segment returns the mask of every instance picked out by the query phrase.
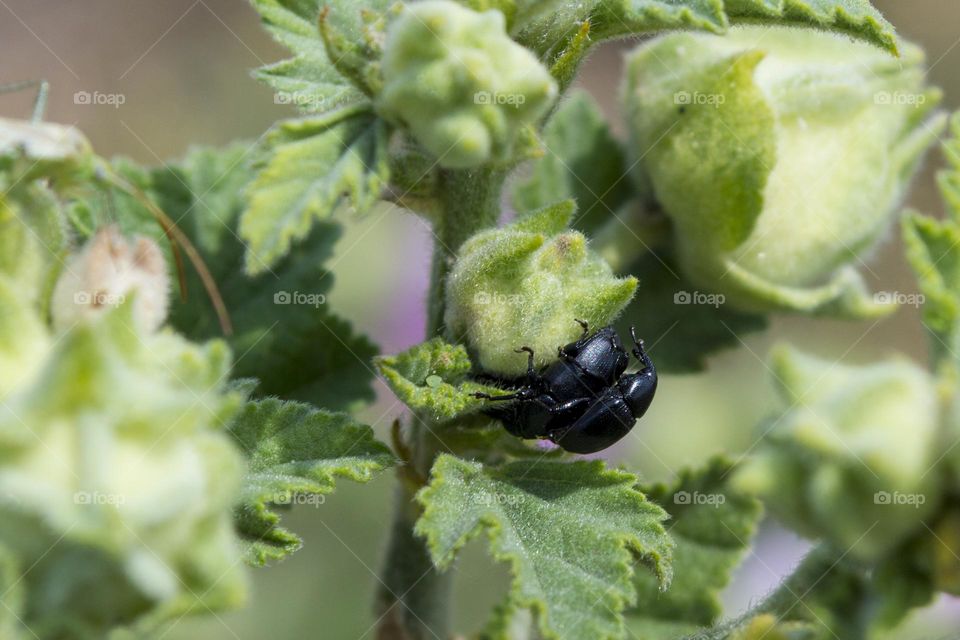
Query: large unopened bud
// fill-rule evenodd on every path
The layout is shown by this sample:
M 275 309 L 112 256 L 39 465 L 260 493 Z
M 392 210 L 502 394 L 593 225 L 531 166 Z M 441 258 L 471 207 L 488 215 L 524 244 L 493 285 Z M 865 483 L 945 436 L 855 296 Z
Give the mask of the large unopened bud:
M 784 409 L 761 428 L 763 443 L 736 475 L 738 487 L 761 496 L 775 515 L 802 534 L 826 539 L 860 559 L 876 560 L 923 527 L 921 522 L 937 509 L 940 493 L 939 476 L 933 469 L 937 460 L 941 409 L 934 382 L 925 371 L 902 359 L 868 366 L 848 366 L 825 361 L 782 348 L 775 353 L 772 364 Z
M 746 311 L 790 310 L 862 317 L 879 314 L 892 307 L 886 297 L 869 295 L 856 269 L 883 236 L 925 149 L 935 140 L 945 121 L 942 116 L 929 117 L 941 94 L 924 86 L 923 53 L 907 44 L 900 60 L 873 46 L 824 31 L 763 27 L 732 28 L 728 35 L 672 34 L 642 46 L 630 57 L 624 93 L 640 179 L 652 186 L 655 196 L 675 225 L 675 242 L 683 271 L 699 286 L 725 295 L 728 303 Z

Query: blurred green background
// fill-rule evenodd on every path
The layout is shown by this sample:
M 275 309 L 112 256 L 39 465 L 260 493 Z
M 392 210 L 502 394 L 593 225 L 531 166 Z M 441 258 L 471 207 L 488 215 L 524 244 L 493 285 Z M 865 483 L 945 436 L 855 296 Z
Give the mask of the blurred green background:
M 242 0 L 90 0 L 76 1 L 0 0 L 0 83 L 44 77 L 53 85 L 46 119 L 80 126 L 102 155 L 122 154 L 152 165 L 183 154 L 190 144 L 221 144 L 239 138 L 256 139 L 278 118 L 292 115 L 288 107 L 274 104 L 271 91 L 250 78 L 249 70 L 285 55 L 261 29 L 255 12 Z M 305 548 L 290 561 L 255 572 L 253 604 L 243 612 L 182 619 L 164 636 L 167 640 L 214 639 L 374 638 L 370 603 L 389 520 L 392 477 L 387 474 L 368 486 L 343 485 L 322 505 L 301 507 L 287 517 L 287 523 L 305 536 Z M 898 350 L 924 360 L 926 339 L 915 309 L 907 308 L 890 320 L 874 324 L 778 319 L 769 333 L 745 337 L 743 346 L 712 359 L 710 372 L 696 377 L 668 377 L 661 382 L 658 399 L 631 439 L 613 457 L 651 478 L 666 478 L 683 465 L 696 463 L 719 451 L 747 451 L 753 443 L 753 425 L 771 407 L 763 356 L 774 341 L 789 340 L 810 351 L 836 359 L 865 362 Z M 422 309 L 429 258 L 429 232 L 416 217 L 380 209 L 350 224 L 332 264 L 338 281 L 328 301 L 391 353 L 422 338 Z M 947 108 L 960 108 L 960 4 L 955 0 L 875 0 L 904 37 L 920 42 L 928 51 L 931 80 L 945 90 Z M 725 597 L 733 614 L 767 591 L 802 555 L 805 544 L 769 522 Z M 480 545 L 474 543 L 457 567 L 456 615 L 460 630 L 475 630 L 506 587 L 506 573 L 488 562 Z M 635 43 L 623 41 L 603 48 L 589 61 L 579 81 L 599 99 L 621 132 L 616 101 L 622 54 Z M 890 638 L 940 638 L 960 627 L 960 604 L 944 598 L 931 608 L 917 613 Z M 911 292 L 916 288 L 904 264 L 896 232 L 870 260 L 869 282 L 876 289 Z M 929 213 L 941 212 L 932 174 L 942 162 L 939 152 L 932 153 L 908 203 Z M 403 409 L 380 384 L 378 402 L 362 414 L 382 435 Z M 25 94 L 0 96 L 0 115 L 26 118 L 34 98 Z M 122 94 L 125 103 L 119 107 L 75 104 L 75 92 Z

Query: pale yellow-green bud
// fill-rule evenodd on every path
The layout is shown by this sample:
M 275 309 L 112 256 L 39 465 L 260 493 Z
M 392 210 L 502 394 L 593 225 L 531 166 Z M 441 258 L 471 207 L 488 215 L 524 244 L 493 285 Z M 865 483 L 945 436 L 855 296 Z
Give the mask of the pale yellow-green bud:
M 734 479 L 740 489 L 762 496 L 771 511 L 792 528 L 813 538 L 824 538 L 860 559 L 876 560 L 922 526 L 921 522 L 939 507 L 940 478 L 933 470 L 938 457 L 938 437 L 941 420 L 940 404 L 933 380 L 925 371 L 900 358 L 869 366 L 848 366 L 808 356 L 780 347 L 771 360 L 783 409 L 760 427 L 762 442 Z
M 520 130 L 542 116 L 557 97 L 557 85 L 547 70 L 532 53 L 512 40 L 506 33 L 504 15 L 498 11 L 475 12 L 449 0 L 430 0 L 406 6 L 389 28 L 382 63 L 384 86 L 375 104 L 381 115 L 401 126 L 407 127 L 419 143 L 435 156 L 442 167 L 468 168 L 509 159 Z
M 590 249 L 584 235 L 566 228 L 574 209 L 571 201 L 530 214 L 507 227 L 481 232 L 463 244 L 448 280 L 445 322 L 449 339 L 466 342 L 477 357 L 475 361 L 486 371 L 507 376 L 518 375 L 526 369 L 526 356 L 514 352 L 523 345 L 534 349 L 539 365 L 555 360 L 558 347 L 577 338 L 582 330 L 575 320 L 583 319 L 596 329 L 607 324 L 630 302 L 637 285 L 635 277 L 617 278 L 604 261 Z
M 732 28 L 728 35 L 672 34 L 642 46 L 630 56 L 624 94 L 640 180 L 651 185 L 657 199 L 675 226 L 675 242 L 683 272 L 700 287 L 725 295 L 728 303 L 744 311 L 788 310 L 860 317 L 880 314 L 892 306 L 884 296 L 870 296 L 856 270 L 886 232 L 922 154 L 942 129 L 944 117 L 930 115 L 941 95 L 924 84 L 923 53 L 907 44 L 900 60 L 873 46 L 836 34 L 812 30 L 747 26 Z

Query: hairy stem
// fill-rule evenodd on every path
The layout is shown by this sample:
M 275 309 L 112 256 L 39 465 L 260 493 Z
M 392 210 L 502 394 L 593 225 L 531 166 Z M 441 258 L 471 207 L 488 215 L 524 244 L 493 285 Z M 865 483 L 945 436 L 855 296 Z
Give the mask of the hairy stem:
M 486 169 L 468 171 L 443 171 L 440 176 L 441 210 L 434 227 L 435 242 L 430 287 L 428 298 L 427 339 L 442 333 L 446 279 L 460 245 L 477 231 L 495 224 L 500 212 L 500 199 L 506 172 Z
M 378 613 L 383 616 L 378 632 L 378 640 L 428 640 L 449 638 L 449 596 L 452 584 L 452 574 L 439 572 L 434 566 L 424 542 L 413 533 L 420 509 L 414 500 L 417 486 L 410 482 L 401 482 L 397 490 L 394 520 L 383 573 L 383 585 L 377 597 Z M 427 310 L 426 334 L 429 339 L 443 332 L 446 279 L 460 245 L 477 231 L 495 224 L 500 211 L 500 199 L 506 172 L 479 169 L 470 171 L 441 171 L 439 178 L 440 201 L 434 227 L 435 242 Z M 414 477 L 427 478 L 436 456 L 444 447 L 437 425 L 426 416 L 414 414 L 408 434 L 410 461 Z
M 401 483 L 396 492 L 395 512 L 381 585 L 377 598 L 377 614 L 382 616 L 377 635 L 378 640 L 422 640 L 449 637 L 449 596 L 452 585 L 452 572 L 441 573 L 434 567 L 423 541 L 415 536 L 414 527 L 420 512 L 413 500 L 414 491 L 407 485 Z
M 688 637 L 688 640 L 724 640 L 733 631 L 746 624 L 757 615 L 770 614 L 782 622 L 801 621 L 829 629 L 832 634 L 845 640 L 863 640 L 867 633 L 869 591 L 865 571 L 847 558 L 845 553 L 824 543 L 809 552 L 790 576 L 756 606 L 739 618 L 716 627 Z

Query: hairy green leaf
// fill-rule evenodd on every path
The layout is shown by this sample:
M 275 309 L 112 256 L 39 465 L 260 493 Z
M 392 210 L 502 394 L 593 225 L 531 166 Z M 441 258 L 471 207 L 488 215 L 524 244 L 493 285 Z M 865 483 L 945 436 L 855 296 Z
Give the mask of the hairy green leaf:
M 329 19 L 345 37 L 358 42 L 362 36 L 362 11 L 383 12 L 391 3 L 387 0 L 366 0 L 360 3 L 349 0 L 252 0 L 266 27 L 277 41 L 289 48 L 296 55 L 289 59 L 262 67 L 256 75 L 275 89 L 275 102 L 293 105 L 308 113 L 321 113 L 360 101 L 364 95 L 338 72 L 328 56 L 318 28 L 321 7 L 329 7 Z
M 477 399 L 473 394 L 479 391 L 494 395 L 508 393 L 496 388 L 482 385 L 467 379 L 471 368 L 470 359 L 464 346 L 448 344 L 438 337 L 394 356 L 381 356 L 374 361 L 377 368 L 397 397 L 413 410 L 425 412 L 439 422 L 479 411 L 486 401 Z
M 589 21 L 591 38 L 596 42 L 621 36 L 650 32 L 662 29 L 693 28 L 720 32 L 728 25 L 721 0 L 567 0 L 556 4 L 553 10 L 526 24 L 517 36 L 518 40 L 552 62 L 559 57 L 574 38 L 583 23 Z
M 514 577 L 507 606 L 534 610 L 543 636 L 550 639 L 619 638 L 623 635 L 622 611 L 636 596 L 631 577 L 637 556 L 654 572 L 661 584 L 670 582 L 672 545 L 661 524 L 667 514 L 635 489 L 636 477 L 628 473 L 607 469 L 601 461 L 558 462 L 554 461 L 520 461 L 493 468 L 441 454 L 434 466 L 430 484 L 416 496 L 425 509 L 415 531 L 426 537 L 430 553 L 439 568 L 449 567 L 460 548 L 483 530 L 487 531 L 493 558 L 509 563 Z
M 725 307 L 722 298 L 699 291 L 683 277 L 669 253 L 658 249 L 650 252 L 625 271 L 639 278 L 636 302 L 628 306 L 618 322 L 618 326 L 623 332 L 635 325 L 639 336 L 643 337 L 660 371 L 672 373 L 686 373 L 700 371 L 705 367 L 707 357 L 720 350 L 738 346 L 744 334 L 765 329 L 767 322 L 764 316 L 738 312 Z
M 180 180 L 187 182 L 189 199 L 180 204 L 185 226 L 207 260 L 234 321 L 234 334 L 230 340 L 236 356 L 233 376 L 260 378 L 259 393 L 308 402 L 331 409 L 346 409 L 374 397 L 370 383 L 374 374 L 368 363 L 379 349 L 332 311 L 327 300 L 334 276 L 321 266 L 331 258 L 334 244 L 341 234 L 339 226 L 327 221 L 316 226 L 306 239 L 268 271 L 252 278 L 243 273 L 244 244 L 237 235 L 236 224 L 243 207 L 242 187 L 251 177 L 244 158 L 247 149 L 235 146 L 226 152 L 196 151 L 182 163 L 179 177 L 168 172 L 156 181 L 162 193 L 174 193 Z M 198 278 L 191 272 L 188 304 L 176 307 L 172 323 L 193 337 L 216 336 L 220 330 Z
M 722 611 L 718 593 L 728 584 L 732 572 L 750 545 L 761 515 L 761 507 L 758 501 L 733 491 L 725 482 L 733 465 L 722 459 L 714 459 L 703 469 L 683 472 L 674 483 L 640 487 L 649 499 L 663 506 L 672 518 L 668 523 L 668 532 L 676 543 L 673 566 L 675 578 L 666 593 L 659 593 L 659 584 L 647 574 L 638 572 L 635 577 L 639 596 L 637 605 L 627 611 L 630 637 L 639 640 L 665 640 L 682 637 L 698 628 L 715 624 Z
M 572 226 L 590 234 L 633 195 L 624 151 L 612 134 L 602 112 L 592 97 L 586 91 L 575 91 L 563 102 L 545 128 L 542 136 L 547 154 L 535 164 L 531 176 L 526 181 L 517 185 L 514 192 L 514 202 L 519 211 L 529 212 L 551 205 L 562 199 L 570 198 L 577 202 L 577 212 Z
M 696 29 L 721 33 L 733 22 L 795 25 L 840 31 L 869 41 L 892 52 L 897 53 L 897 39 L 893 28 L 867 0 L 569 0 L 549 4 L 551 10 L 536 12 L 536 18 L 521 25 L 516 37 L 521 43 L 537 52 L 550 65 L 556 64 L 568 76 L 568 70 L 584 57 L 589 46 L 583 46 L 581 29 L 587 24 L 591 43 L 614 38 L 663 30 Z M 563 60 L 572 56 L 574 60 Z
M 247 244 L 246 270 L 256 275 L 267 270 L 288 252 L 292 243 L 304 239 L 313 225 L 314 218 L 327 218 L 342 204 L 349 203 L 356 211 L 367 211 L 377 200 L 388 179 L 387 126 L 369 111 L 366 105 L 342 109 L 330 114 L 280 122 L 267 137 L 265 155 L 258 174 L 248 189 L 249 205 L 240 218 L 239 235 Z
M 249 469 L 244 481 L 236 514 L 237 530 L 249 544 L 246 557 L 251 564 L 262 565 L 289 555 L 302 545 L 297 535 L 279 526 L 280 517 L 274 507 L 296 504 L 323 505 L 323 495 L 333 492 L 337 476 L 366 483 L 375 473 L 393 465 L 394 457 L 386 446 L 375 439 L 372 429 L 355 421 L 347 415 L 318 410 L 304 404 L 269 399 L 248 404 L 229 429 L 248 457 Z
M 907 257 L 916 276 L 920 291 L 924 297 L 922 313 L 924 323 L 933 334 L 933 352 L 943 355 L 955 350 L 960 339 L 960 112 L 953 117 L 951 124 L 953 138 L 944 145 L 944 154 L 951 166 L 939 175 L 941 194 L 950 214 L 945 220 L 939 220 L 910 211 L 903 219 L 903 231 Z
M 482 385 L 467 379 L 472 367 L 466 348 L 461 345 L 451 345 L 439 338 L 435 338 L 396 356 L 383 356 L 375 359 L 375 366 L 398 398 L 412 409 L 425 412 L 439 422 L 476 412 L 483 408 L 485 401 L 477 399 L 473 394 L 477 392 L 484 392 L 495 395 L 506 393 L 498 389 Z
M 724 0 L 726 12 L 732 22 L 771 23 L 824 28 L 847 33 L 852 36 L 864 39 L 895 53 L 899 48 L 894 28 L 868 0 Z
M 254 174 L 247 159 L 253 148 L 245 144 L 236 144 L 224 149 L 196 149 L 178 163 L 147 171 L 127 161 L 114 164 L 127 181 L 135 184 L 171 217 L 195 245 L 217 285 L 234 326 L 229 341 L 235 356 L 233 377 L 261 379 L 258 393 L 308 402 L 334 410 L 346 410 L 374 397 L 370 384 L 374 374 L 369 362 L 379 349 L 331 310 L 327 299 L 334 276 L 323 267 L 341 233 L 339 225 L 330 221 L 317 224 L 307 238 L 263 275 L 247 276 L 243 270 L 246 246 L 237 233 L 237 221 L 245 205 L 243 190 Z M 170 324 L 192 339 L 201 340 L 223 335 L 213 305 L 194 268 L 185 263 L 186 300 L 172 305 Z M 111 220 L 128 233 L 150 234 L 169 247 L 157 222 L 141 204 L 124 194 L 113 194 L 108 200 L 83 203 L 92 208 L 85 226 L 92 228 Z

